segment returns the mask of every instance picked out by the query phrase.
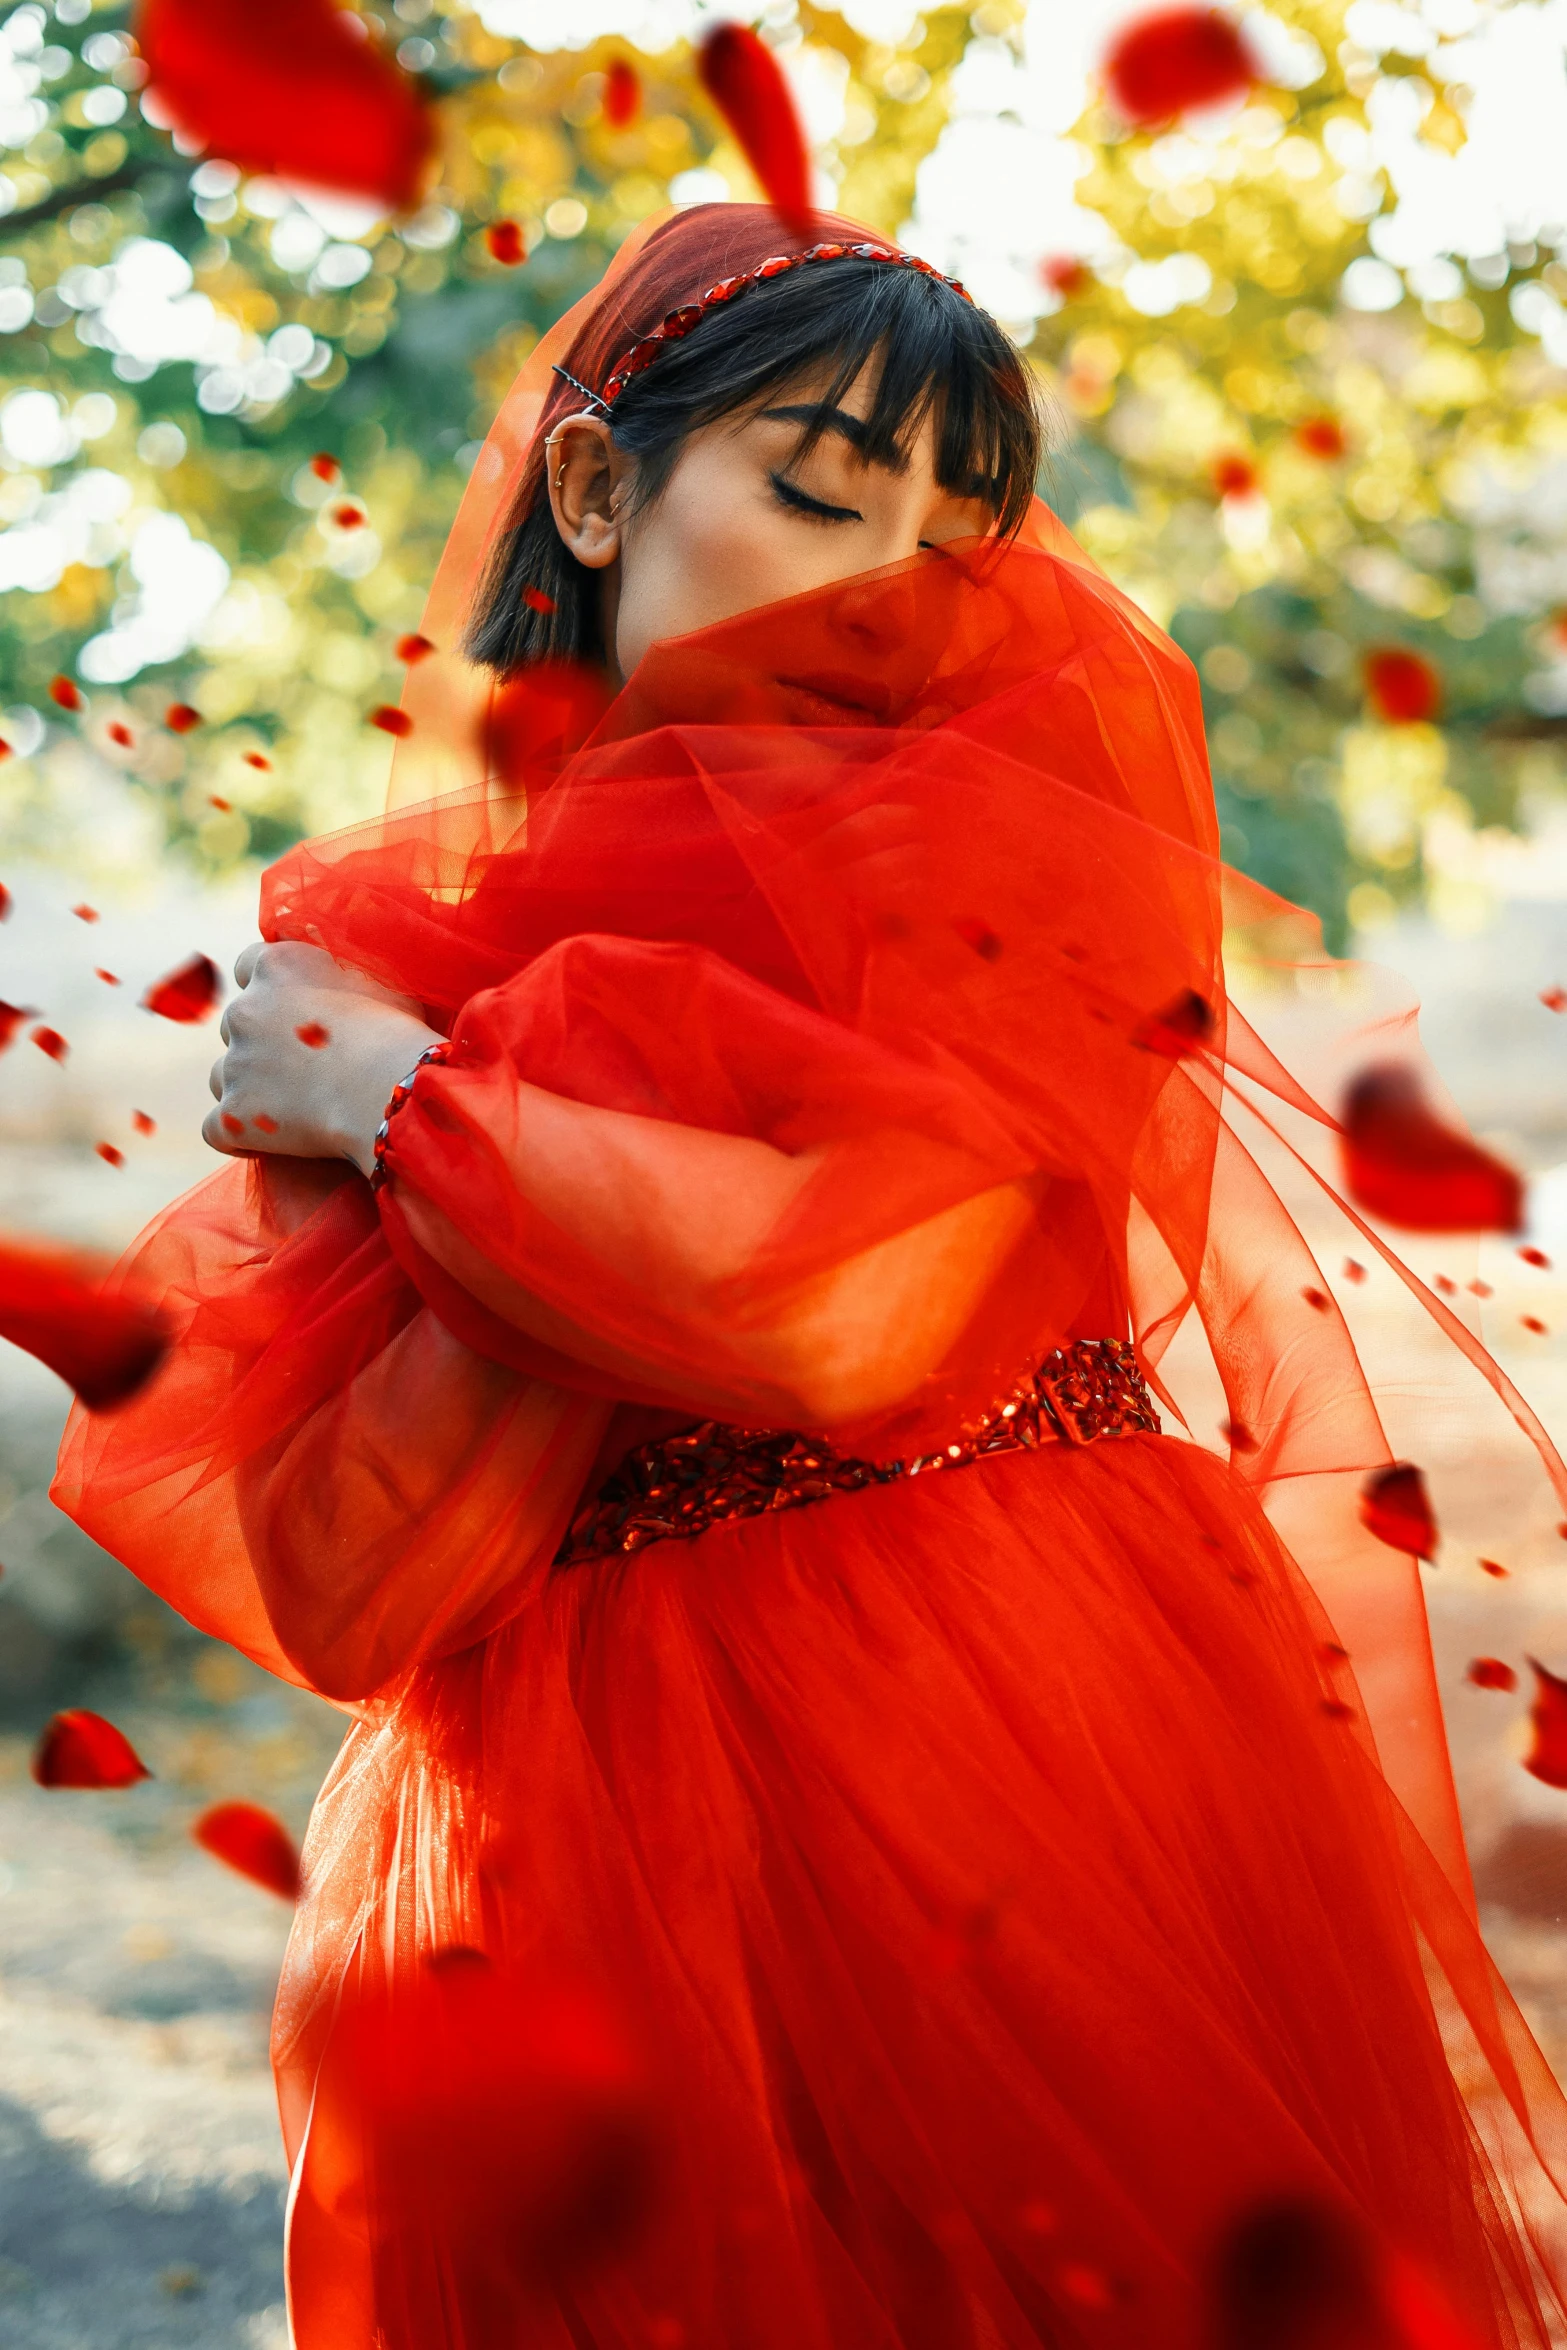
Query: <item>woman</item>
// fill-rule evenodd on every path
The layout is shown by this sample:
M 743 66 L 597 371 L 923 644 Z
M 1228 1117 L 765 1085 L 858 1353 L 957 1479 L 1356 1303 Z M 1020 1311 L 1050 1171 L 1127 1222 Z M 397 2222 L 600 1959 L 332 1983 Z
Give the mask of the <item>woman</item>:
M 237 1163 L 167 1215 L 140 1250 L 183 1338 L 143 1399 L 67 1435 L 61 1504 L 189 1616 L 357 1714 L 316 1814 L 274 2041 L 291 2161 L 290 2296 L 299 2350 L 662 2344 L 709 2350 L 949 2350 L 1200 2342 L 1203 2263 L 1238 2213 L 1281 2193 L 1345 2209 L 1421 2273 L 1482 2344 L 1551 2340 L 1555 2087 L 1485 1962 L 1471 1919 L 1413 1563 L 1358 1533 L 1357 1491 L 1390 1454 L 1328 1285 L 1237 1129 L 1235 1096 L 1311 1111 L 1224 999 L 1216 829 L 1190 669 L 1031 499 L 1040 432 L 1024 369 L 960 289 L 843 221 L 803 247 L 761 209 L 723 206 L 656 225 L 534 355 L 481 457 L 433 596 L 388 818 L 294 853 L 267 879 L 262 945 L 242 957 L 207 1137 Z M 527 2151 L 506 2133 L 526 1986 L 567 1984 L 618 2017 L 646 2068 L 658 2187 L 639 2221 L 542 2246 Z M 1231 1461 L 1188 1439 L 1155 1367 L 1199 1317 L 1230 1416 Z M 1258 1502 L 1291 1519 L 1288 1556 Z

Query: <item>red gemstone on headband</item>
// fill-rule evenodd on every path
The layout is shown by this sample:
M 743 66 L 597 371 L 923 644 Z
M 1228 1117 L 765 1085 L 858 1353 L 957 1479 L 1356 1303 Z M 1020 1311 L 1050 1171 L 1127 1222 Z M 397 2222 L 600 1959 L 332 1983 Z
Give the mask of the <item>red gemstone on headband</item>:
M 732 276 L 718 282 L 707 290 L 701 298 L 701 307 L 705 307 L 726 301 L 749 280 L 743 276 Z
M 758 267 L 753 274 L 758 280 L 768 280 L 791 269 L 796 264 L 797 256 L 787 255 L 771 257 Z
M 844 257 L 848 249 L 843 244 L 826 244 L 815 247 L 809 256 L 812 260 L 823 261 Z
M 660 331 L 665 338 L 679 338 L 690 332 L 695 325 L 699 323 L 703 315 L 700 305 L 692 303 L 681 307 L 668 314 L 663 321 Z

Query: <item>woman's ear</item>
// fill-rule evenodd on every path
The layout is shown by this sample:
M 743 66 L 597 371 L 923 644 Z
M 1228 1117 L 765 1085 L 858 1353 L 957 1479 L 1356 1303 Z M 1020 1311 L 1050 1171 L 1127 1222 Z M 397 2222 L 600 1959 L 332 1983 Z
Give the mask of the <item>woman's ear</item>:
M 552 514 L 562 542 L 577 562 L 590 569 L 607 568 L 620 553 L 622 530 L 617 511 L 632 461 L 615 447 L 607 420 L 585 412 L 556 425 L 546 445 L 547 484 Z

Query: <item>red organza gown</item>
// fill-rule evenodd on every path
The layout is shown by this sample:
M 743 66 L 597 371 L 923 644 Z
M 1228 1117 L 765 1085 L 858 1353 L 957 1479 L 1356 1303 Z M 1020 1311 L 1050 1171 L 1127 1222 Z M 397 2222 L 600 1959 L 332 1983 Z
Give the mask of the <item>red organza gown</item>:
M 656 649 L 583 747 L 569 679 L 515 688 L 499 735 L 532 760 L 292 855 L 267 879 L 266 934 L 309 939 L 423 1002 L 455 1042 L 394 1122 L 381 1194 L 344 1167 L 234 1162 L 163 1218 L 137 1259 L 183 1332 L 153 1387 L 119 1415 L 72 1422 L 57 1489 L 65 1508 L 188 1615 L 356 1716 L 315 1816 L 274 2041 L 291 2160 L 290 2303 L 299 2350 L 1020 2350 L 1079 2343 L 1195 2350 L 1211 2245 L 1239 2211 L 1282 2191 L 1345 2204 L 1417 2266 L 1481 2345 L 1555 2340 L 1562 2107 L 1473 1932 L 1413 1564 L 1358 1534 L 1354 1496 L 1388 1447 L 1329 1287 L 1242 1134 L 1247 1099 L 1287 1124 L 1311 1104 L 1225 1002 L 1214 818 L 1190 669 L 1039 511 L 1019 546 L 958 548 Z M 503 1984 L 581 1985 L 625 2021 L 654 2085 L 657 2191 L 639 2226 L 564 2272 L 511 2259 L 515 2212 L 417 2187 L 418 2127 L 384 2117 L 421 2053 L 353 2026 L 457 1950 L 483 1952 Z M 1237 1428 L 1233 1461 L 1192 1440 L 1165 1395 L 1164 1429 L 1018 1448 L 558 1565 L 570 1521 L 629 1451 L 697 1423 L 814 1433 L 817 1451 L 884 1465 L 958 1447 L 1053 1349 L 1129 1338 L 1150 1375 L 1196 1316 Z M 409 695 L 417 731 L 477 762 L 456 657 Z M 497 509 L 505 467 L 555 411 L 536 367 L 469 496 Z M 620 334 L 658 239 L 623 260 L 615 318 L 577 317 L 541 360 Z M 429 629 L 445 645 L 482 536 L 470 505 Z M 492 2047 L 454 2047 L 449 2086 L 479 2117 L 510 2026 Z M 871 679 L 861 723 L 822 726 L 811 679 Z M 688 282 L 778 230 L 740 217 L 689 258 Z

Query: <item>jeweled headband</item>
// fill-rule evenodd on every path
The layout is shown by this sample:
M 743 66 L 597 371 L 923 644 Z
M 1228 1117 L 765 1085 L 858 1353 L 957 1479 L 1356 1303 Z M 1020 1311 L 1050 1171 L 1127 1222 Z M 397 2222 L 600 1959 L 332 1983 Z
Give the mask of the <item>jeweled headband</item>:
M 899 249 L 869 244 L 826 243 L 794 253 L 770 257 L 749 272 L 719 280 L 698 299 L 669 313 L 658 327 L 636 342 L 617 362 L 601 393 L 592 390 L 562 366 L 552 370 L 607 415 L 629 381 L 652 364 L 665 344 L 686 337 L 712 309 L 728 303 L 755 283 L 775 278 L 799 266 L 851 257 L 909 269 L 947 285 L 965 301 L 973 300 L 959 281 L 943 274 L 927 261 Z

